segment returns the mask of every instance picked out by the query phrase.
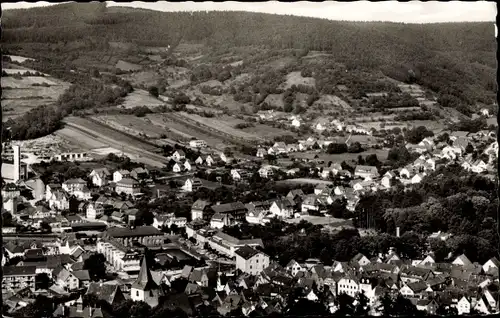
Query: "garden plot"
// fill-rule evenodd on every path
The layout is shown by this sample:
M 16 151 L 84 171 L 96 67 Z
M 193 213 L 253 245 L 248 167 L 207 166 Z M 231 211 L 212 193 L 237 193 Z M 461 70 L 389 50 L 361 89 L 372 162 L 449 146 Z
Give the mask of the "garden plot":
M 15 88 L 13 89 L 26 88 L 35 85 L 43 85 L 41 84 L 52 86 L 61 85 L 53 80 L 49 78 L 41 76 L 26 76 L 21 78 L 7 77 L 2 77 L 1 82 L 3 88 Z

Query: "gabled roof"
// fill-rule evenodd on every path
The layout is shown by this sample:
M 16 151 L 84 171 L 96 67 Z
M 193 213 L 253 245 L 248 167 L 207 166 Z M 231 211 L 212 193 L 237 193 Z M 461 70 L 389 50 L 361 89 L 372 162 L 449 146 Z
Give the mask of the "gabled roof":
M 88 287 L 86 294 L 91 294 L 96 295 L 98 299 L 103 300 L 110 304 L 114 303 L 118 294 L 121 294 L 121 291 L 119 285 L 109 284 L 104 284 L 91 282 Z M 123 299 L 118 299 L 121 300 Z
M 471 261 L 469 260 L 465 254 L 461 254 L 461 255 L 457 257 L 454 261 L 454 262 L 459 261 L 461 261 L 464 265 L 465 266 L 471 266 L 473 265 Z
M 136 180 L 131 178 L 123 178 L 115 184 L 120 185 L 135 185 L 140 183 Z
M 238 201 L 239 202 L 233 202 L 224 204 L 214 205 L 211 207 L 214 212 L 217 213 L 228 213 L 239 210 L 246 210 L 246 208 L 244 204 Z
M 80 178 L 75 178 L 77 179 L 71 179 L 67 180 L 62 184 L 86 184 L 87 182 Z
M 147 264 L 146 256 L 144 256 L 142 260 L 141 268 L 137 278 L 136 281 L 132 284 L 132 288 L 133 288 L 145 291 L 159 289 L 159 287 L 153 279 L 150 271 Z
M 235 255 L 236 254 L 240 256 L 244 259 L 247 260 L 251 258 L 261 252 L 247 245 L 244 246 L 235 251 Z

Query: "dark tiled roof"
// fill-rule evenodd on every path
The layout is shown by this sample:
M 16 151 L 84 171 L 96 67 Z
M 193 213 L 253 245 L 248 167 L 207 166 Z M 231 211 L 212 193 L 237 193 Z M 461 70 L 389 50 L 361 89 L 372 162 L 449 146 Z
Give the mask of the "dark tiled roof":
M 214 205 L 211 207 L 214 212 L 217 213 L 229 213 L 235 211 L 242 210 L 246 210 L 246 208 L 244 204 L 240 202 L 233 202 L 229 203 L 217 205 Z
M 112 237 L 118 238 L 123 237 L 145 236 L 156 235 L 163 235 L 163 233 L 154 227 L 152 226 L 139 226 L 137 227 L 132 229 L 128 228 L 122 228 L 116 227 L 110 228 L 107 230 L 107 234 Z
M 32 275 L 36 275 L 36 267 L 34 266 L 7 266 L 3 267 L 3 276 L 19 276 Z
M 235 251 L 235 255 L 236 254 L 240 256 L 246 260 L 250 259 L 250 258 L 259 253 L 257 250 L 247 245 L 244 246 Z

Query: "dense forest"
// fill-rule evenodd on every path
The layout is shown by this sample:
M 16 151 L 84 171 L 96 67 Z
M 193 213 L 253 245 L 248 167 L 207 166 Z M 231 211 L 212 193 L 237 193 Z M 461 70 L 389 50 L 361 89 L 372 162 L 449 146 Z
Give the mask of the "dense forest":
M 9 44 L 8 49 L 38 42 L 38 48 L 57 46 L 59 53 L 78 52 L 109 49 L 109 41 L 132 43 L 136 45 L 159 46 L 176 45 L 181 40 L 188 43 L 198 43 L 206 45 L 217 51 L 238 47 L 262 47 L 279 51 L 298 50 L 305 53 L 314 50 L 330 53 L 335 61 L 342 63 L 349 69 L 365 69 L 369 71 L 379 71 L 392 78 L 411 83 L 417 83 L 436 92 L 454 107 L 462 109 L 464 113 L 470 112 L 467 107 L 479 103 L 490 104 L 494 102 L 496 86 L 495 77 L 496 70 L 494 29 L 492 23 L 455 23 L 418 25 L 395 23 L 333 21 L 322 19 L 243 12 L 161 12 L 127 8 L 107 7 L 105 3 L 82 4 L 68 3 L 46 8 L 8 10 L 3 13 L 3 42 Z M 323 73 L 319 91 L 327 91 L 328 78 Z M 216 73 L 222 80 L 228 75 Z M 44 50 L 37 50 L 40 55 L 45 54 Z

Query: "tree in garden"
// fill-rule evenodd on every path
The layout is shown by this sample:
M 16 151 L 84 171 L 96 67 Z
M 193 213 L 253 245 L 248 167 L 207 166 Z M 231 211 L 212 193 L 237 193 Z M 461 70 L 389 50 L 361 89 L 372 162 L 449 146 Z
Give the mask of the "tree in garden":
M 49 276 L 45 273 L 40 273 L 35 276 L 35 289 L 42 289 L 46 290 L 50 287 L 51 283 L 51 280 Z
M 84 264 L 83 268 L 89 271 L 89 274 L 92 280 L 97 281 L 106 277 L 106 266 L 105 264 L 106 260 L 103 254 L 99 253 L 98 253 L 90 255 L 84 262 Z

